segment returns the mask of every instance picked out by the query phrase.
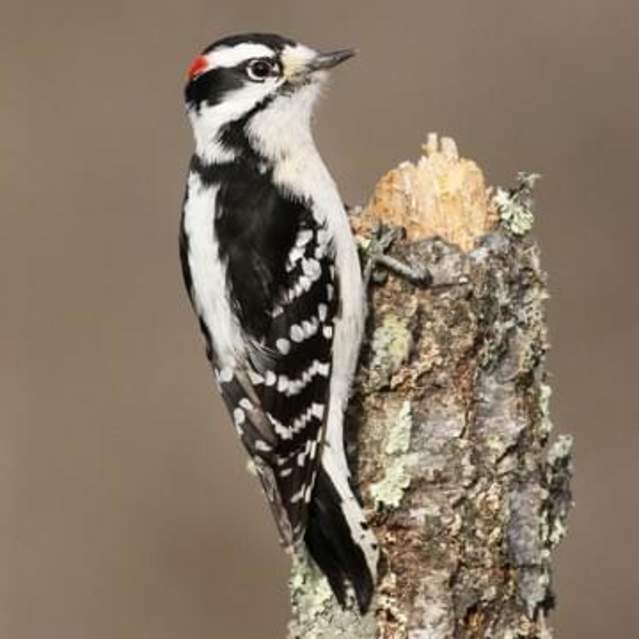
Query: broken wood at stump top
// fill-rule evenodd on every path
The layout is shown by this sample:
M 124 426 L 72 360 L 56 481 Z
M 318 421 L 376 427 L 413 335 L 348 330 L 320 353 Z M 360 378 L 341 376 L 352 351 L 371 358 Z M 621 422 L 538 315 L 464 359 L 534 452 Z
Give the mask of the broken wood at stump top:
M 404 227 L 409 241 L 438 236 L 466 252 L 474 247 L 476 239 L 493 229 L 498 219 L 497 213 L 492 201 L 490 189 L 486 187 L 482 171 L 473 161 L 459 157 L 456 144 L 451 138 L 438 139 L 437 134 L 430 134 L 423 148 L 424 153 L 417 163 L 405 162 L 390 171 L 380 179 L 370 200 L 362 212 L 353 219 L 354 231 L 359 235 L 372 234 L 379 224 Z

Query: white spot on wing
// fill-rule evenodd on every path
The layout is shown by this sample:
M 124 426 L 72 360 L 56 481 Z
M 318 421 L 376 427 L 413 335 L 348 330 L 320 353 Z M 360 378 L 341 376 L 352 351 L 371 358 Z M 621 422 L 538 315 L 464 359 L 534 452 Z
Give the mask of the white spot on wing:
M 293 435 L 293 431 L 274 418 L 271 414 L 267 413 L 267 417 L 272 425 L 277 436 L 284 440 L 291 439 Z
M 290 271 L 293 269 L 298 261 L 303 258 L 304 254 L 304 248 L 296 246 L 290 252 L 288 256 L 288 261 L 287 270 Z
M 329 375 L 330 369 L 330 365 L 327 363 L 321 363 L 318 367 L 318 373 L 324 377 L 328 377 Z
M 307 259 L 303 261 L 302 266 L 305 275 L 309 277 L 312 281 L 316 281 L 320 278 L 321 274 L 321 266 L 317 259 Z
M 316 402 L 312 404 L 311 409 L 312 415 L 318 419 L 322 419 L 324 415 L 324 412 L 325 408 L 323 404 L 317 403 Z
M 276 342 L 276 347 L 281 354 L 285 355 L 290 352 L 291 345 L 288 339 L 283 338 L 279 338 Z
M 296 247 L 304 247 L 313 237 L 313 231 L 308 229 L 302 229 L 298 234 L 296 240 Z
M 304 333 L 301 327 L 297 324 L 293 324 L 290 328 L 290 336 L 293 341 L 298 343 L 304 340 Z
M 308 338 L 314 335 L 317 331 L 318 326 L 317 325 L 317 320 L 314 322 L 307 320 L 303 320 L 302 324 L 302 328 L 305 338 Z

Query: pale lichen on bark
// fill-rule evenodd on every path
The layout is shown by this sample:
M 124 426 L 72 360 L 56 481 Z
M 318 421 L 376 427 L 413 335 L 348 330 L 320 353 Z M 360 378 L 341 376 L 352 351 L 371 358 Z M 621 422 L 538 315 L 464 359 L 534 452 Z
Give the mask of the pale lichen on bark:
M 419 287 L 391 274 L 370 289 L 368 332 L 347 423 L 357 484 L 382 548 L 381 578 L 371 612 L 362 619 L 356 612 L 340 610 L 325 581 L 304 557 L 296 561 L 291 579 L 292 620 L 289 626 L 289 638 L 379 638 L 440 639 L 452 637 L 552 637 L 545 618 L 554 601 L 551 582 L 551 551 L 565 534 L 570 491 L 572 439 L 562 435 L 548 448 L 551 425 L 548 406 L 550 394 L 543 361 L 548 347 L 544 309 L 547 292 L 537 246 L 526 234 L 532 223 L 532 188 L 535 177 L 520 173 L 516 188 L 491 193 L 477 164 L 459 158 L 453 140 L 430 137 L 417 164 L 404 163 L 383 177 L 368 205 L 354 217 L 354 228 L 363 245 L 367 245 L 380 223 L 405 228 L 404 238 L 391 245 L 391 256 L 413 264 L 426 266 L 434 277 L 431 287 Z

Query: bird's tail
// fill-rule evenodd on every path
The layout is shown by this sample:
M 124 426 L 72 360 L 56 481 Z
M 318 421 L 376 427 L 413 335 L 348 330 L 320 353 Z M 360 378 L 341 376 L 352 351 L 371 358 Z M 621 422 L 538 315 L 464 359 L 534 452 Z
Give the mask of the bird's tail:
M 352 586 L 361 614 L 365 613 L 369 607 L 376 581 L 379 552 L 375 537 L 369 528 L 360 505 L 349 484 L 348 471 L 344 472 L 344 465 L 331 448 L 325 446 L 309 510 L 305 541 L 311 556 L 327 578 L 334 593 L 341 605 L 345 605 L 348 585 Z

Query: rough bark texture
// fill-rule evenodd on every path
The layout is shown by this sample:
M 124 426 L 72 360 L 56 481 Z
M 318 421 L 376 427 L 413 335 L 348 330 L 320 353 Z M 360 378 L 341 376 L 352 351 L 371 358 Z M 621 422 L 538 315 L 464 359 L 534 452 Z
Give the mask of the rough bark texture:
M 347 423 L 357 484 L 383 550 L 379 589 L 370 613 L 362 618 L 354 611 L 341 611 L 324 580 L 303 556 L 296 559 L 291 579 L 293 618 L 289 626 L 289 638 L 383 638 L 442 639 L 452 637 L 552 637 L 546 618 L 554 602 L 551 586 L 551 550 L 564 535 L 566 515 L 570 505 L 571 439 L 563 435 L 547 446 L 551 428 L 548 407 L 550 393 L 544 366 L 547 341 L 544 308 L 546 282 L 535 243 L 525 235 L 532 224 L 531 188 L 536 176 L 519 175 L 519 184 L 511 191 L 486 189 L 480 169 L 471 161 L 458 159 L 454 141 L 431 136 L 417 165 L 405 163 L 382 178 L 368 205 L 354 217 L 354 227 L 364 250 L 373 250 L 378 223 L 404 228 L 404 238 L 395 241 L 387 253 L 405 262 L 431 270 L 433 286 L 421 288 L 391 273 L 371 286 L 368 332 Z

